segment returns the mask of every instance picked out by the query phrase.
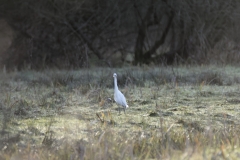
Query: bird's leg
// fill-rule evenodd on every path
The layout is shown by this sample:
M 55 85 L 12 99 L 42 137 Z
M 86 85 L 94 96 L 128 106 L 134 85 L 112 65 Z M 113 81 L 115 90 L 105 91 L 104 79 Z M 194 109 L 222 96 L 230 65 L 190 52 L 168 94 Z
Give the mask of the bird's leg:
M 124 114 L 126 114 L 125 109 L 126 111 L 126 107 L 124 107 Z
M 118 104 L 119 110 L 119 116 L 120 114 L 120 106 Z

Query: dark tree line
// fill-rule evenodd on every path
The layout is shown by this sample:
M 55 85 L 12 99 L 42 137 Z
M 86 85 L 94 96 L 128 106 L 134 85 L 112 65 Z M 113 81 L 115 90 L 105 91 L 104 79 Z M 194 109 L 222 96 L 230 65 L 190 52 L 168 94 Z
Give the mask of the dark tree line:
M 15 66 L 21 69 L 25 65 L 31 65 L 32 68 L 52 67 L 65 68 L 72 68 L 85 67 L 89 65 L 89 61 L 96 59 L 106 65 L 112 66 L 112 60 L 115 55 L 120 53 L 123 61 L 125 57 L 129 54 L 134 58 L 133 64 L 165 63 L 170 64 L 177 62 L 185 62 L 189 60 L 194 60 L 199 61 L 203 60 L 209 50 L 217 44 L 225 35 L 234 22 L 233 16 L 238 9 L 238 1 L 234 0 L 187 0 L 183 1 L 169 0 L 131 0 L 127 1 L 115 0 L 43 0 L 39 1 L 35 0 L 16 1 L 12 0 L 1 0 L 0 5 L 0 18 L 4 18 L 15 31 L 16 35 L 10 48 L 6 54 L 2 57 L 2 63 L 8 67 Z

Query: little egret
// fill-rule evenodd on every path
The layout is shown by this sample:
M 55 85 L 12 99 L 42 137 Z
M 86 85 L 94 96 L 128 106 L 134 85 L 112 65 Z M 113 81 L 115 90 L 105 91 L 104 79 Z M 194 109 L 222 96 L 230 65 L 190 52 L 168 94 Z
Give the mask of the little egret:
M 119 115 L 120 113 L 120 107 L 121 105 L 124 109 L 124 113 L 125 113 L 125 109 L 129 107 L 128 106 L 126 100 L 124 96 L 121 92 L 121 91 L 118 90 L 117 81 L 117 74 L 115 73 L 113 74 L 114 80 L 114 99 L 117 104 L 119 108 Z

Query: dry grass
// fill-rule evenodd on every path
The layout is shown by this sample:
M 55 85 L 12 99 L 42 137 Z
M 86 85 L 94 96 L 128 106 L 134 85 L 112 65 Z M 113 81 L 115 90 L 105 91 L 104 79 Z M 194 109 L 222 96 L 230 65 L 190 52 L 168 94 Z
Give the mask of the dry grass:
M 222 67 L 214 66 L 205 66 L 199 67 L 183 66 L 172 68 L 156 67 L 109 69 L 103 68 L 74 71 L 45 71 L 41 72 L 27 71 L 1 74 L 0 87 L 1 132 L 0 145 L 0 159 L 130 159 L 238 159 L 240 155 L 239 135 L 240 131 L 239 123 L 240 119 L 239 112 L 240 102 L 239 97 L 240 69 L 229 66 Z M 130 108 L 119 116 L 117 107 L 113 102 L 113 81 L 112 72 L 118 72 L 119 87 L 127 98 Z

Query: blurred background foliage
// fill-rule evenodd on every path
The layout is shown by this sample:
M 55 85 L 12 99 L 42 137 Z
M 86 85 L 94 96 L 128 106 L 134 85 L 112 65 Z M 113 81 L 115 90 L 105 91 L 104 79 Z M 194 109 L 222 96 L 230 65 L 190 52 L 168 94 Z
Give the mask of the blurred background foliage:
M 225 63 L 238 64 L 240 59 L 238 51 L 240 31 L 238 31 L 239 23 L 240 2 L 236 0 L 187 0 L 183 1 L 167 0 L 131 0 L 127 1 L 115 0 L 33 0 L 18 1 L 12 0 L 0 0 L 0 35 L 1 33 L 0 45 L 2 49 L 0 52 L 0 66 L 5 67 L 9 70 L 16 69 L 20 70 L 25 68 L 36 69 L 57 68 L 74 69 L 92 66 L 108 66 L 115 67 L 125 65 L 159 64 L 168 65 L 187 63 L 188 64 L 227 64 Z

